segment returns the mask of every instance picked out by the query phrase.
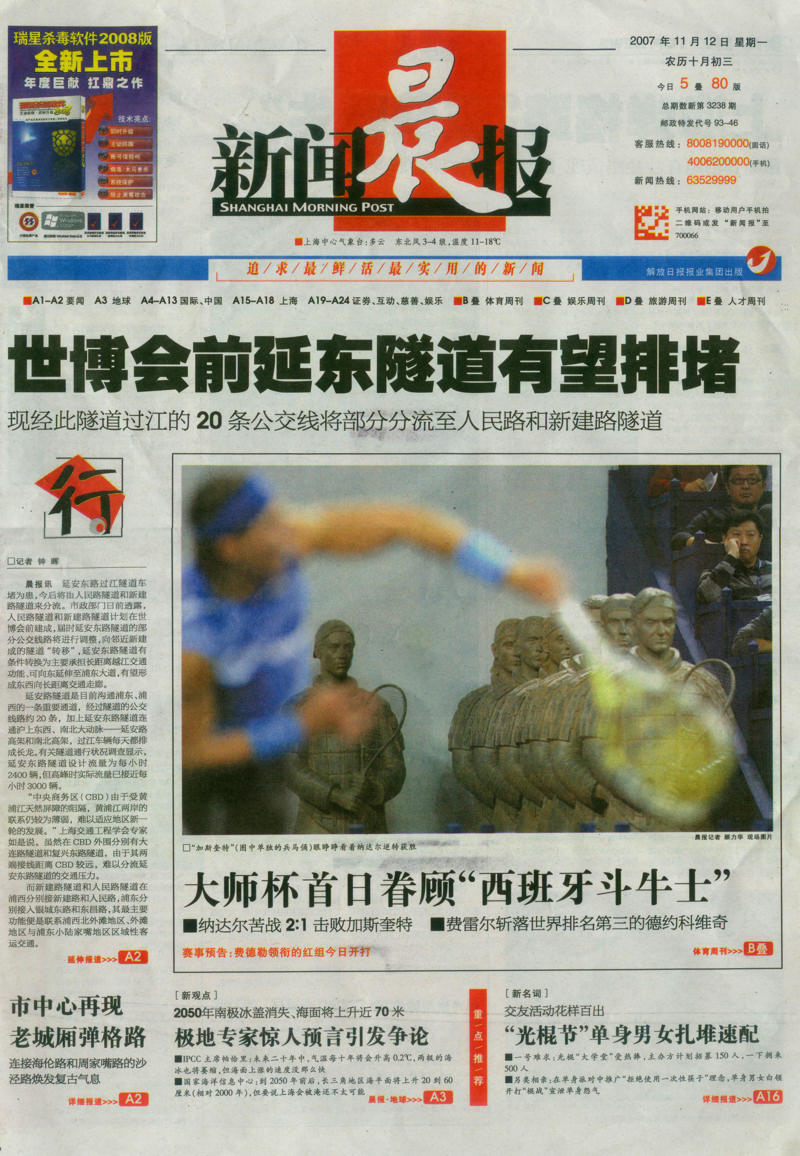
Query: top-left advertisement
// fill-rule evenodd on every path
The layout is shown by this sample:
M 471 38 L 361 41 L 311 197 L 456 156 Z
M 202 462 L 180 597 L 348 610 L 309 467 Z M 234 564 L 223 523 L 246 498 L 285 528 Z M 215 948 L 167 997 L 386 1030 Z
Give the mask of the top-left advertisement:
M 12 241 L 156 241 L 157 107 L 157 59 L 156 28 L 151 26 L 89 27 L 9 26 L 8 107 L 8 239 Z

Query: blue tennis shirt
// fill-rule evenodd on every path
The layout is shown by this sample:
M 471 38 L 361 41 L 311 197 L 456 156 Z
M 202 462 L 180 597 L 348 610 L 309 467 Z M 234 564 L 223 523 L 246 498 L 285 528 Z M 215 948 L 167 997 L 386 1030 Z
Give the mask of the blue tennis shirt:
M 279 713 L 286 702 L 309 686 L 312 642 L 306 626 L 309 599 L 308 586 L 296 561 L 274 578 L 269 580 L 249 598 L 239 601 L 228 599 L 216 593 L 196 565 L 191 565 L 183 571 L 182 649 L 203 655 L 212 664 L 218 692 L 219 724 L 221 728 L 237 728 L 266 723 L 275 716 L 276 735 L 285 716 Z

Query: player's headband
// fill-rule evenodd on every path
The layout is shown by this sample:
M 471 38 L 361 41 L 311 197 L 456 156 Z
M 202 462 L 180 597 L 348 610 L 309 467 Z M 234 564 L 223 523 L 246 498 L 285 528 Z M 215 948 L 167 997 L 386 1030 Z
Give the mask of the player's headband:
M 250 476 L 204 525 L 196 528 L 196 537 L 202 541 L 210 541 L 228 534 L 235 534 L 244 531 L 252 522 L 272 501 L 273 495 L 269 486 L 263 479 Z

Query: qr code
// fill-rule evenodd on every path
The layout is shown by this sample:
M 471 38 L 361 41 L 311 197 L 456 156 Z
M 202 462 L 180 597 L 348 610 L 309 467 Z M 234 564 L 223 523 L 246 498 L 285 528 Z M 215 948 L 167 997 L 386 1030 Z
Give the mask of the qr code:
M 667 206 L 661 205 L 636 205 L 635 210 L 635 227 L 634 236 L 636 240 L 669 240 L 669 210 Z

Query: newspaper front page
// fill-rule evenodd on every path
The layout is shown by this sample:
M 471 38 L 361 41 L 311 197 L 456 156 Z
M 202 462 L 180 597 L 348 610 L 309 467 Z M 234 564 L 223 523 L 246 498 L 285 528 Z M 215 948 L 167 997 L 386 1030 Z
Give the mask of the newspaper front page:
M 795 888 L 797 600 L 790 574 L 797 555 L 795 178 L 797 14 L 790 3 L 502 5 L 320 3 L 79 6 L 6 2 L 5 382 L 2 391 L 4 864 L 1 1153 L 196 1152 L 403 1150 L 420 1142 L 469 1152 L 526 1150 L 787 1153 L 798 1148 Z

